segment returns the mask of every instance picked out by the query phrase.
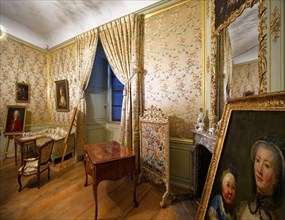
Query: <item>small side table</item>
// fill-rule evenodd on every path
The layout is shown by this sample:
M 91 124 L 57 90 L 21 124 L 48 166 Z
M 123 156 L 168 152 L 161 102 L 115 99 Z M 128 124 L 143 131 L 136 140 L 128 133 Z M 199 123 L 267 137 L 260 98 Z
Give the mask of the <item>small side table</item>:
M 24 147 L 29 145 L 33 145 L 36 146 L 36 137 L 34 136 L 16 136 L 14 137 L 15 147 L 15 163 L 17 167 L 17 145 L 20 145 L 21 149 L 21 166 L 23 166 L 23 155 Z
M 84 163 L 86 175 L 85 187 L 88 183 L 88 175 L 92 176 L 93 180 L 93 191 L 95 202 L 95 220 L 97 219 L 98 212 L 97 189 L 100 181 L 107 180 L 117 180 L 122 178 L 128 173 L 133 174 L 134 180 L 134 192 L 133 196 L 134 206 L 137 207 L 138 203 L 136 199 L 136 189 L 138 176 L 135 164 L 135 155 L 132 151 L 128 151 L 122 148 L 120 144 L 114 141 L 110 141 L 112 142 L 108 142 L 97 144 L 88 144 L 84 146 L 85 152 L 85 158 Z

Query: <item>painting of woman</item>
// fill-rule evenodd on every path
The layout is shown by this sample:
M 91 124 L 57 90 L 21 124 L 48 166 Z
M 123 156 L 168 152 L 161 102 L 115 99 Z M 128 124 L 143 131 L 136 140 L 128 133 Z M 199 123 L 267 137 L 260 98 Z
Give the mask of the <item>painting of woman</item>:
M 60 107 L 66 108 L 67 105 L 65 96 L 64 91 L 62 86 L 61 86 L 59 91 L 60 91 L 59 106 Z
M 281 207 L 284 200 L 284 182 L 285 169 L 284 154 L 285 148 L 284 144 L 277 135 L 269 135 L 263 138 L 262 138 L 254 143 L 251 149 L 252 173 L 252 194 L 250 198 L 246 201 L 241 202 L 240 206 L 237 212 L 237 219 L 280 219 L 280 216 L 277 216 L 276 210 Z
M 56 110 L 59 111 L 69 111 L 69 96 L 68 81 L 66 80 L 58 80 L 60 81 L 55 81 L 56 85 L 55 98 Z

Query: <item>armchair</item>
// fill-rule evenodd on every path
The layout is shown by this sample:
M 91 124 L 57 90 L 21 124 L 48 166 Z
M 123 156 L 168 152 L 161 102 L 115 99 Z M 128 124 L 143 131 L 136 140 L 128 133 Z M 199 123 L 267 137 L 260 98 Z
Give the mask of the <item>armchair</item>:
M 18 170 L 18 174 L 19 192 L 23 189 L 22 188 L 21 177 L 24 176 L 37 175 L 38 183 L 38 188 L 40 188 L 40 174 L 46 170 L 48 170 L 48 179 L 50 179 L 50 162 L 51 154 L 54 142 L 54 140 L 49 138 L 42 138 L 46 140 L 41 140 L 41 144 L 37 144 L 36 148 L 37 146 L 38 155 L 34 158 L 23 159 L 23 166 Z

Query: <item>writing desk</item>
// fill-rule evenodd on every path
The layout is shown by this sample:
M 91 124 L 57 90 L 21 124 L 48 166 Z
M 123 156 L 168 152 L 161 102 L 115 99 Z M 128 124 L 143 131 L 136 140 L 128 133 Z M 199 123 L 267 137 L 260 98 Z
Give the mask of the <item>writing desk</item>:
M 84 146 L 85 154 L 84 164 L 85 168 L 86 178 L 85 186 L 89 185 L 88 184 L 88 175 L 92 176 L 93 180 L 93 191 L 95 203 L 95 219 L 97 219 L 98 211 L 97 189 L 100 182 L 104 180 L 117 180 L 122 178 L 127 174 L 133 174 L 134 180 L 134 192 L 133 196 L 134 206 L 137 207 L 138 205 L 136 198 L 136 188 L 138 176 L 135 164 L 135 154 L 131 151 L 126 150 L 122 148 L 120 144 L 114 141 L 96 144 L 88 144 Z

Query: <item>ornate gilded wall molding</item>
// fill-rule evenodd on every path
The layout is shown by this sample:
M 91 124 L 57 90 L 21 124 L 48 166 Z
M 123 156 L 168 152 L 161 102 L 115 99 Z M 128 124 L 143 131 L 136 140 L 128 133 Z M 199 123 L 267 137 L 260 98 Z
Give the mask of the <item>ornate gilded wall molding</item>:
M 279 9 L 278 9 L 276 5 L 274 9 L 274 10 L 271 14 L 270 28 L 271 40 L 273 43 L 277 43 L 277 41 L 280 36 L 281 21 L 281 17 Z
M 259 84 L 259 94 L 263 94 L 267 92 L 267 79 L 266 75 L 267 69 L 267 65 L 266 52 L 267 54 L 266 47 L 267 47 L 266 42 L 266 36 L 265 31 L 267 27 L 266 22 L 267 17 L 266 16 L 265 11 L 266 13 L 266 8 L 263 0 L 259 0 L 259 11 L 258 16 L 259 20 L 258 31 L 259 31 L 258 38 L 259 43 L 258 56 L 258 64 Z
M 255 3 L 259 3 L 259 9 L 258 16 L 259 22 L 258 29 L 259 33 L 258 37 L 259 41 L 258 60 L 259 87 L 259 94 L 267 93 L 267 79 L 266 75 L 267 67 L 266 52 L 267 54 L 266 47 L 266 36 L 265 32 L 267 27 L 266 26 L 266 18 L 265 11 L 266 13 L 266 8 L 264 4 L 264 0 L 248 0 L 237 10 L 231 14 L 227 20 L 216 29 L 215 28 L 215 0 L 212 1 L 211 16 L 211 75 L 211 104 L 210 127 L 215 126 L 217 112 L 216 108 L 217 102 L 217 68 L 216 64 L 217 56 L 217 37 L 221 31 L 232 23 L 235 19 L 241 15 L 246 8 L 252 7 Z
M 206 14 L 207 20 L 209 18 L 210 12 L 210 7 L 211 1 L 209 0 L 207 1 L 206 2 Z
M 211 81 L 210 100 L 211 100 L 210 107 L 210 127 L 211 127 L 215 124 L 216 116 L 216 89 L 217 85 L 216 80 L 216 64 L 215 66 L 216 60 L 216 37 L 214 36 L 215 28 L 215 7 L 214 0 L 212 2 L 211 25 L 211 68 Z
M 230 25 L 234 20 L 242 14 L 245 9 L 253 6 L 256 2 L 256 0 L 247 0 L 239 9 L 235 11 L 229 16 L 227 20 L 216 29 L 213 34 L 216 36 L 217 35 L 226 27 Z M 215 17 L 215 11 L 212 10 L 212 12 L 214 15 Z M 211 5 L 214 5 L 215 1 L 213 0 L 213 4 Z M 215 21 L 214 19 L 214 23 L 215 25 Z
M 207 56 L 206 67 L 207 73 L 211 72 L 210 71 L 210 64 L 211 64 L 210 60 L 210 56 Z

